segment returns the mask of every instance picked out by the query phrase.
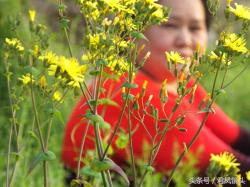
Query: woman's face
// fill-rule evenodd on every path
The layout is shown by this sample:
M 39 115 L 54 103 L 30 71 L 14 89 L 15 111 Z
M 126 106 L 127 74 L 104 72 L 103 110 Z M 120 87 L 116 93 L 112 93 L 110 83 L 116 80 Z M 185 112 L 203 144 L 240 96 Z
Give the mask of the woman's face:
M 167 71 L 167 67 L 165 57 L 165 51 L 174 51 L 178 52 L 185 58 L 191 57 L 199 44 L 202 49 L 206 46 L 207 38 L 207 30 L 205 22 L 205 11 L 203 6 L 201 0 L 162 0 L 159 2 L 163 5 L 171 8 L 171 13 L 168 22 L 159 26 L 152 26 L 146 29 L 145 34 L 149 41 L 146 45 L 144 52 L 150 51 L 151 54 L 148 60 L 144 66 L 144 70 L 156 78 L 160 78 L 161 76 L 165 76 L 163 71 Z

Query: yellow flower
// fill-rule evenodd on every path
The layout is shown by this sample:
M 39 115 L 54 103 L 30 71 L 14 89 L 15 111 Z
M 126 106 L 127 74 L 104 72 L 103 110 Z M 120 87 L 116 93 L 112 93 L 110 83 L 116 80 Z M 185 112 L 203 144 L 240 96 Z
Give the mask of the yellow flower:
M 35 20 L 36 15 L 36 11 L 34 10 L 29 10 L 29 20 L 32 22 L 36 21 Z
M 231 168 L 236 169 L 238 169 L 238 167 L 240 164 L 241 163 L 237 163 L 237 161 L 234 155 L 230 153 L 226 152 L 221 153 L 220 155 L 216 155 L 212 154 L 211 155 L 210 161 L 213 161 L 218 164 L 226 170 L 224 171 L 229 171 Z
M 105 26 L 110 26 L 112 22 L 112 20 L 107 19 L 109 18 L 104 18 L 103 22 L 102 20 L 102 25 Z
M 242 179 L 241 174 L 237 174 L 236 177 L 236 183 L 237 187 L 242 187 L 241 183 L 242 185 Z
M 127 8 L 123 5 L 122 5 L 120 0 L 103 0 L 104 2 L 110 6 L 110 7 L 115 8 L 121 11 L 123 11 L 130 14 L 134 14 L 134 11 L 131 9 Z
M 43 55 L 39 56 L 39 58 L 38 59 L 48 64 L 52 64 L 56 63 L 57 59 L 57 56 L 53 53 L 50 51 L 48 52 L 47 52 Z
M 238 5 L 240 4 L 235 3 L 235 8 L 234 8 L 230 6 L 229 5 L 228 11 L 233 14 L 238 18 L 243 19 L 250 21 L 250 8 L 242 5 Z
M 5 42 L 8 46 L 17 50 L 20 52 L 24 51 L 24 46 L 23 48 L 21 41 L 16 38 L 8 39 L 10 38 L 5 38 Z
M 249 182 L 250 180 L 250 171 L 246 172 L 246 177 Z
M 152 13 L 152 16 L 158 18 L 163 18 L 164 16 L 163 9 L 157 9 L 156 11 Z M 167 21 L 166 19 L 165 21 Z
M 28 73 L 24 75 L 23 74 L 21 78 L 17 78 L 23 83 L 21 84 L 27 85 L 28 84 L 32 82 L 30 81 L 34 82 L 34 79 L 32 78 L 30 73 Z
M 176 64 L 178 63 L 185 64 L 186 63 L 183 57 L 182 58 L 178 52 L 174 52 L 172 51 L 170 52 L 165 52 L 167 61 L 170 62 L 172 62 Z
M 90 45 L 94 46 L 92 47 L 97 47 L 99 44 L 101 39 L 101 35 L 99 34 L 92 34 L 94 35 L 89 34 L 88 38 L 89 36 L 89 41 Z
M 57 101 L 61 101 L 62 97 L 62 96 L 61 92 L 57 91 L 55 92 L 54 92 L 53 96 L 53 100 Z
M 45 75 L 41 76 L 38 82 L 38 85 L 42 88 L 48 87 L 47 86 L 47 81 L 45 76 L 43 76 Z
M 86 73 L 87 69 L 87 65 L 80 65 L 77 60 L 78 59 L 72 58 L 67 58 L 63 56 L 58 56 L 51 52 L 48 52 L 44 55 L 39 57 L 39 59 L 48 64 L 48 71 L 50 76 L 54 76 L 63 81 L 67 83 L 67 85 L 75 87 L 79 87 L 79 83 L 82 83 L 84 79 L 84 74 Z
M 223 46 L 229 50 L 235 52 L 240 53 L 244 53 L 242 54 L 248 53 L 248 49 L 246 47 L 246 42 L 245 38 L 234 33 L 227 33 L 223 32 L 220 37 L 220 41 L 221 41 Z
M 33 55 L 36 57 L 38 57 L 39 53 L 39 46 L 38 45 L 34 45 L 33 51 Z
M 226 55 L 224 52 L 221 58 L 220 56 L 222 55 L 220 53 L 219 57 L 213 50 L 209 56 L 210 60 L 218 62 L 222 61 L 223 64 L 230 65 L 231 63 L 231 61 L 227 60 Z

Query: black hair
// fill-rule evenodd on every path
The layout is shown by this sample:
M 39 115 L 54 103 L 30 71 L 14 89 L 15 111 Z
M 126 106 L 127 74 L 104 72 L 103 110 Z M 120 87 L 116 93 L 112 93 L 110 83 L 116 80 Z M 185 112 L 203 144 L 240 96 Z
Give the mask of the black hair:
M 205 15 L 205 20 L 207 29 L 209 29 L 209 28 L 211 24 L 212 18 L 212 14 L 209 12 L 207 4 L 207 0 L 201 0 L 203 7 L 204 5 Z

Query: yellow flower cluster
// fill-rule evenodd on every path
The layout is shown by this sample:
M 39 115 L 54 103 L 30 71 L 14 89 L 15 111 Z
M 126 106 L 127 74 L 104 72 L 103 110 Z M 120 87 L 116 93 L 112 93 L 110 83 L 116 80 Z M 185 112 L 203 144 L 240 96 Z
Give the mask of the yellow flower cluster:
M 228 10 L 231 13 L 237 18 L 246 20 L 250 21 L 250 8 L 239 4 L 235 3 L 235 8 L 234 8 L 229 5 Z
M 125 6 L 120 3 L 122 3 L 121 0 L 103 0 L 107 5 L 120 11 L 122 11 L 126 12 L 130 14 L 134 14 L 134 11 L 132 9 L 128 8 Z M 126 4 L 129 4 L 133 1 L 129 0 L 131 1 L 127 1 L 130 2 Z
M 43 55 L 39 56 L 39 59 L 44 62 L 45 62 L 48 67 L 49 74 L 50 76 L 54 76 L 58 78 L 64 82 L 68 85 L 74 87 L 80 87 L 80 85 L 78 85 L 84 81 L 84 74 L 86 73 L 87 69 L 87 65 L 80 65 L 77 60 L 78 59 L 72 58 L 67 58 L 63 56 L 58 56 L 51 52 L 48 52 Z
M 246 47 L 246 42 L 245 38 L 234 33 L 230 33 L 222 32 L 220 36 L 220 41 L 225 48 L 231 52 L 234 52 L 244 54 L 248 53 L 248 49 Z
M 24 75 L 23 74 L 21 78 L 17 78 L 23 83 L 21 84 L 27 85 L 32 82 L 33 84 L 34 80 L 30 73 L 28 73 Z
M 179 64 L 185 64 L 186 62 L 182 56 L 177 52 L 169 51 L 171 52 L 165 52 L 167 61 L 175 64 L 181 63 Z
M 11 48 L 16 50 L 20 52 L 23 52 L 24 50 L 24 48 L 21 42 L 16 38 L 8 39 L 10 38 L 5 38 L 5 44 Z
M 226 152 L 224 152 L 218 155 L 211 154 L 210 162 L 211 161 L 213 161 L 214 162 L 225 169 L 226 173 L 227 172 L 231 169 L 235 169 L 238 170 L 238 165 L 239 167 L 240 163 L 237 163 L 237 161 L 234 155 L 230 153 Z

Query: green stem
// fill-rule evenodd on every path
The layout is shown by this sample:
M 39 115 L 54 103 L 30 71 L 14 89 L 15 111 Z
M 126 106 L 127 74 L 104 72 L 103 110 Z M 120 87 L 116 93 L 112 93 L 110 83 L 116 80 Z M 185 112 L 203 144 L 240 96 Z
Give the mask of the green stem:
M 13 125 L 11 125 L 9 136 L 8 144 L 8 148 L 7 161 L 6 177 L 6 187 L 10 187 L 9 175 L 10 165 L 10 156 L 11 148 L 12 134 Z
M 89 127 L 89 121 L 84 132 L 81 144 L 79 156 L 77 166 L 77 177 L 75 178 L 79 179 L 80 177 L 80 170 L 81 162 L 83 151 L 85 141 Z
M 7 84 L 8 96 L 9 102 L 11 109 L 11 118 L 12 116 L 11 126 L 8 143 L 8 151 L 7 160 L 6 177 L 6 187 L 12 186 L 11 185 L 11 184 L 13 177 L 15 173 L 16 164 L 18 164 L 15 162 L 13 171 L 11 177 L 9 177 L 10 171 L 10 158 L 11 146 L 13 130 L 13 128 L 16 136 L 16 140 L 17 152 L 19 152 L 19 146 L 18 137 L 19 132 L 17 129 L 16 116 L 16 112 L 13 106 L 13 102 L 14 103 L 11 97 L 11 91 L 9 66 L 7 62 L 7 60 L 5 57 L 4 62 L 6 74 Z
M 247 69 L 250 64 L 248 63 L 235 77 L 225 85 L 221 88 L 224 89 L 234 82 L 243 72 Z
M 136 179 L 136 175 L 135 160 L 133 148 L 133 143 L 131 129 L 132 128 L 130 112 L 130 101 L 128 104 L 128 124 L 129 140 L 130 148 L 130 152 L 132 167 L 132 173 L 134 182 L 134 186 L 136 187 L 137 186 L 136 183 L 137 185 Z
M 68 45 L 69 52 L 71 57 L 73 57 L 73 55 L 70 42 L 67 30 L 65 27 L 64 30 L 66 38 Z
M 31 81 L 31 92 L 32 108 L 34 113 L 35 119 L 35 123 L 37 127 L 39 138 L 39 139 L 43 153 L 44 152 L 46 151 L 45 149 L 45 145 L 44 140 L 42 135 L 42 131 L 40 125 L 38 114 L 36 106 L 36 104 L 33 88 L 33 84 Z M 31 78 L 32 80 L 32 76 L 31 74 Z
M 126 96 L 124 104 L 122 110 L 121 115 L 119 117 L 118 121 L 112 134 L 109 142 L 105 149 L 104 153 L 102 157 L 102 161 L 104 159 L 108 151 L 108 150 L 112 143 L 119 128 L 121 123 L 121 121 L 124 115 L 125 111 L 128 101 L 128 96 L 130 94 L 127 94 L 127 96 Z
M 30 75 L 31 83 L 30 82 L 31 93 L 32 107 L 35 117 L 35 123 L 38 131 L 39 137 L 39 139 L 41 146 L 43 152 L 46 153 L 47 149 L 46 151 L 46 145 L 45 145 L 40 124 L 37 110 L 35 97 L 34 95 L 33 84 L 32 80 L 33 76 L 32 74 Z M 47 164 L 45 160 L 43 163 L 44 180 L 44 187 L 48 187 L 48 177 Z M 32 67 L 32 60 L 30 56 L 30 64 Z
M 94 128 L 95 136 L 97 147 L 98 154 L 99 160 L 102 160 L 103 152 L 102 142 L 101 137 L 99 125 L 98 123 L 94 123 Z M 101 85 L 102 76 L 103 72 L 103 67 L 101 64 L 100 71 L 100 75 L 98 79 L 97 85 L 95 85 L 95 95 L 94 93 L 95 100 L 94 111 L 94 115 L 97 115 L 97 103 L 99 96 L 100 89 Z M 109 186 L 112 187 L 112 182 L 110 174 L 110 172 L 108 171 L 105 172 L 107 175 L 108 181 L 107 181 L 106 180 L 104 172 L 103 173 L 102 171 L 102 176 L 104 184 L 108 182 Z

